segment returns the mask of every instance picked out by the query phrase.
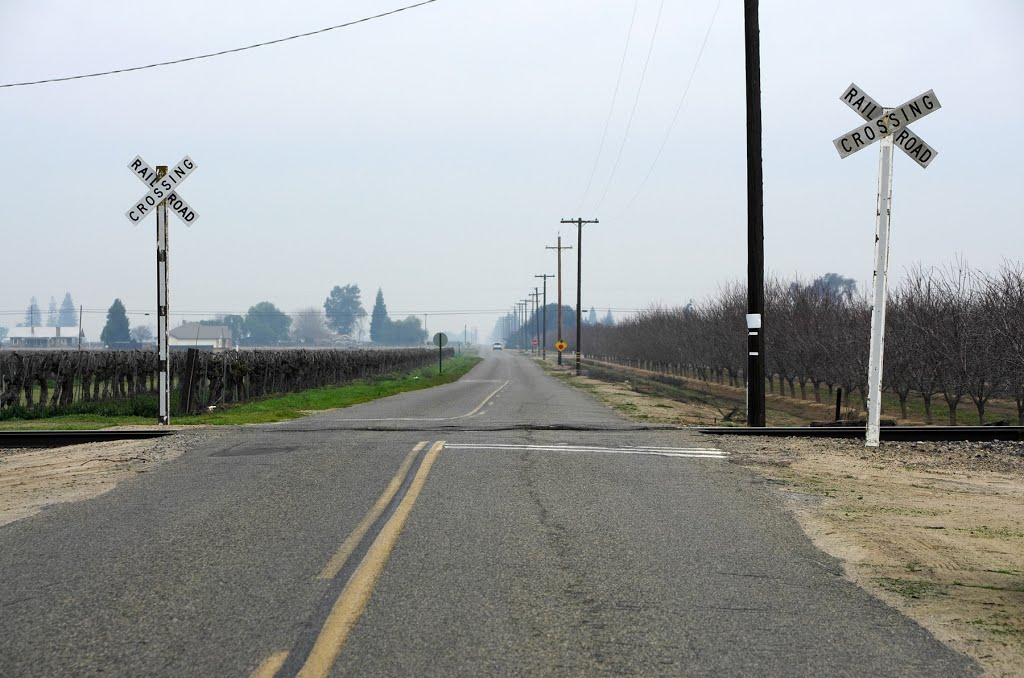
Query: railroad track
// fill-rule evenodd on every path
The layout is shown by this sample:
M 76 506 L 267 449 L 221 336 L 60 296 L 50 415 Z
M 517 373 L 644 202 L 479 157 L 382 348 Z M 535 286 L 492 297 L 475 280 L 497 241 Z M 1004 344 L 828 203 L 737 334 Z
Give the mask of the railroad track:
M 38 447 L 58 447 L 68 445 L 110 441 L 156 438 L 175 434 L 179 429 L 141 429 L 139 430 L 68 430 L 64 431 L 42 430 L 8 431 L 0 431 L 0 449 L 11 448 Z
M 1024 441 L 1024 426 L 883 426 L 880 430 L 881 441 Z M 755 436 L 796 437 L 864 438 L 865 432 L 863 427 L 840 426 L 826 427 L 706 427 L 697 429 L 702 433 L 720 435 L 751 435 Z

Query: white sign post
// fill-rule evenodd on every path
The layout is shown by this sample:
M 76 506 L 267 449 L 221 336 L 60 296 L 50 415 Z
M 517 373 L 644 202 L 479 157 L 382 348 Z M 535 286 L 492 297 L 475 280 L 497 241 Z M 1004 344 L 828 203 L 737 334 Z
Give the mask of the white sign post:
M 157 306 L 158 326 L 157 331 L 159 370 L 159 424 L 165 426 L 170 424 L 170 395 L 169 352 L 168 237 L 167 206 L 187 224 L 195 222 L 199 216 L 180 195 L 177 188 L 198 166 L 187 155 L 170 170 L 165 166 L 158 166 L 154 171 L 140 156 L 136 156 L 127 166 L 150 190 L 126 212 L 126 217 L 136 225 L 150 212 L 155 210 L 157 217 Z
M 868 383 L 868 419 L 866 433 L 866 447 L 878 447 L 880 438 L 881 390 L 887 285 L 887 278 L 893 171 L 893 146 L 898 147 L 922 167 L 926 168 L 937 155 L 937 151 L 927 144 L 909 128 L 909 124 L 939 109 L 941 106 L 932 89 L 895 108 L 884 108 L 852 83 L 840 99 L 863 118 L 867 123 L 832 141 L 842 159 L 880 140 L 880 158 L 876 215 L 875 260 L 873 278 L 873 296 Z

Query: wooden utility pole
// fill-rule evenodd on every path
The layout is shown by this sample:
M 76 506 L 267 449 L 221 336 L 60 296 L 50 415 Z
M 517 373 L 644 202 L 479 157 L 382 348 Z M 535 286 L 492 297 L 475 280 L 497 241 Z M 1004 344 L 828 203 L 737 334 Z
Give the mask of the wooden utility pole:
M 546 298 L 546 283 L 547 279 L 555 276 L 548 274 L 541 275 L 535 275 L 534 278 L 543 278 L 543 299 L 542 322 L 541 358 L 546 361 L 546 345 L 547 341 L 546 326 L 547 305 Z
M 562 343 L 563 339 L 562 309 L 563 305 L 562 300 L 562 260 L 561 253 L 563 249 L 572 249 L 571 246 L 562 247 L 561 242 L 561 236 L 559 235 L 557 239 L 557 246 L 553 247 L 547 246 L 546 249 L 550 249 L 557 250 L 557 301 L 558 305 L 557 314 L 557 341 Z M 562 351 L 558 351 L 557 361 L 560 367 L 562 364 Z
M 575 373 L 578 377 L 581 373 L 581 282 L 582 260 L 582 226 L 585 224 L 596 224 L 600 222 L 596 219 L 592 220 L 585 220 L 581 218 L 574 219 L 562 219 L 561 224 L 572 223 L 577 224 L 578 230 L 578 239 L 576 248 L 578 261 L 577 272 L 577 292 L 576 315 L 576 334 L 575 357 Z
M 747 332 L 748 356 L 746 375 L 747 379 L 747 426 L 766 426 L 765 401 L 765 346 L 763 320 L 764 306 L 764 247 L 763 214 L 762 139 L 759 44 L 758 0 L 744 0 L 747 144 L 748 276 Z
M 525 350 L 527 347 L 528 339 L 527 338 L 529 334 L 527 309 L 529 308 L 530 302 L 529 297 L 520 301 L 522 310 L 520 330 L 521 340 L 520 348 Z
M 532 297 L 533 311 L 534 337 L 537 343 L 536 353 L 540 353 L 540 323 L 538 314 L 540 303 L 540 291 L 536 286 L 533 292 L 528 295 Z

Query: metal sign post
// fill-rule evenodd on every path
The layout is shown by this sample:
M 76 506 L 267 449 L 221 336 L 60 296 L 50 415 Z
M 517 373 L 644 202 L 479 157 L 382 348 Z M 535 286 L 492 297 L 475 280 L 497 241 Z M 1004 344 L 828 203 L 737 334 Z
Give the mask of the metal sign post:
M 169 322 L 169 230 L 167 222 L 167 206 L 171 207 L 172 211 L 188 225 L 200 217 L 177 192 L 177 186 L 187 178 L 197 166 L 187 155 L 172 168 L 158 165 L 154 171 L 139 155 L 128 164 L 128 169 L 151 189 L 126 212 L 126 217 L 133 223 L 137 224 L 151 211 L 155 211 L 157 220 L 156 244 L 157 254 L 157 331 L 159 371 L 159 406 L 158 423 L 162 426 L 170 425 Z
M 887 281 L 893 173 L 893 147 L 897 146 L 922 167 L 927 167 L 938 153 L 910 130 L 909 123 L 928 115 L 941 107 L 933 91 L 928 91 L 893 109 L 884 108 L 868 96 L 855 84 L 851 84 L 841 97 L 842 101 L 864 118 L 868 123 L 832 141 L 842 159 L 880 140 L 880 156 L 876 216 L 875 259 L 873 277 L 873 296 L 868 379 L 868 418 L 866 432 L 866 446 L 875 448 L 879 445 Z
M 442 374 L 443 348 L 448 342 L 447 334 L 439 332 L 433 336 L 433 343 L 438 346 L 439 352 L 439 374 Z

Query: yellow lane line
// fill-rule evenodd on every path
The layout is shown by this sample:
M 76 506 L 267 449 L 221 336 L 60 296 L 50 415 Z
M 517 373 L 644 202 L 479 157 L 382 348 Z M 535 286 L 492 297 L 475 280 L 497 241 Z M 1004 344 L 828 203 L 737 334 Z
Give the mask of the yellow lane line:
M 500 386 L 488 395 L 478 406 L 468 413 L 454 418 L 466 418 L 474 415 L 482 409 L 488 402 L 488 401 L 509 384 L 511 380 L 507 380 Z
M 275 653 L 271 655 L 263 662 L 250 674 L 250 678 L 273 678 L 283 665 L 288 655 L 288 651 L 284 650 Z
M 353 531 L 340 546 L 317 577 L 321 579 L 331 579 L 337 575 L 367 532 L 383 513 L 401 486 L 417 454 L 428 442 L 424 441 L 418 443 L 406 457 L 399 469 L 375 504 Z
M 406 494 L 371 546 L 369 550 L 336 601 L 305 663 L 298 674 L 298 678 L 311 678 L 325 676 L 329 674 L 351 631 L 368 604 L 377 581 L 432 467 L 446 441 L 436 441 L 426 454 Z

